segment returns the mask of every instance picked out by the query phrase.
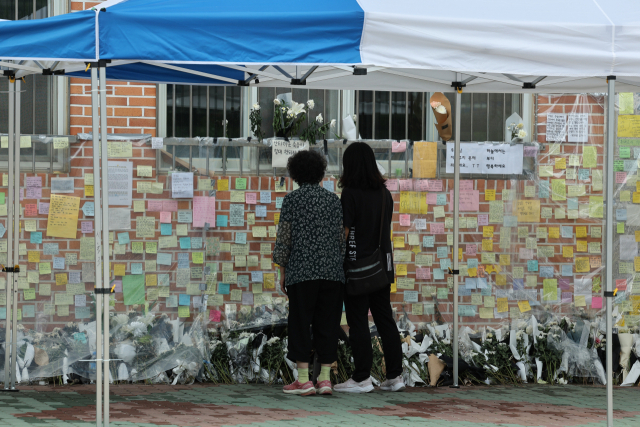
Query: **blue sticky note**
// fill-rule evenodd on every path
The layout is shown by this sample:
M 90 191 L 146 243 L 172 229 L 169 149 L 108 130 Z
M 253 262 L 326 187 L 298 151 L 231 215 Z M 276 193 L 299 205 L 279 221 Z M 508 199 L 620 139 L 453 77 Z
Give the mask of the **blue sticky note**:
M 247 240 L 247 233 L 236 232 L 235 239 L 235 243 L 238 244 L 246 244 Z
M 202 237 L 191 237 L 191 249 L 201 249 L 203 244 L 203 242 Z
M 506 214 L 503 218 L 503 226 L 508 227 L 515 227 L 518 225 L 517 216 L 506 216 Z
M 438 193 L 436 196 L 436 205 L 446 205 L 446 194 L 444 193 Z
M 553 278 L 554 276 L 554 267 L 552 266 L 540 266 L 540 277 L 547 278 Z
M 54 257 L 53 260 L 53 269 L 64 269 L 65 267 L 65 258 L 63 257 Z
M 123 232 L 125 233 L 118 233 L 117 238 L 118 236 L 118 243 L 121 245 L 128 244 L 130 241 L 128 232 Z
M 444 278 L 444 270 L 438 268 L 434 268 L 433 270 L 434 280 L 443 280 Z
M 157 255 L 157 259 L 156 261 L 158 265 L 171 265 L 171 254 L 169 253 L 158 253 Z M 133 272 L 133 263 L 132 265 L 132 272 Z M 136 274 L 134 273 L 132 273 L 132 274 Z
M 282 207 L 282 203 L 284 199 L 284 197 L 276 197 L 276 209 L 281 209 Z
M 423 247 L 427 248 L 428 247 L 434 247 L 435 241 L 435 236 L 424 236 L 423 239 Z
M 478 266 L 478 259 L 472 258 L 467 260 L 467 267 L 470 268 L 477 268 Z
M 30 243 L 34 244 L 38 244 L 42 243 L 42 232 L 31 232 L 30 235 Z
M 531 272 L 537 272 L 538 270 L 538 261 L 536 260 L 528 260 L 527 265 L 528 271 Z
M 260 194 L 260 203 L 266 204 L 270 204 L 271 202 L 271 192 L 269 191 L 261 191 Z
M 171 236 L 172 234 L 172 224 L 170 223 L 161 223 L 161 235 L 167 236 Z
M 263 272 L 259 271 L 251 271 L 251 281 L 254 282 L 263 282 Z
M 567 198 L 567 209 L 570 210 L 577 210 L 578 208 L 578 199 L 576 198 Z
M 180 294 L 179 297 L 179 305 L 182 306 L 190 306 L 191 301 L 190 296 L 191 295 L 185 294 Z
M 334 182 L 332 181 L 323 181 L 323 187 L 327 190 L 331 192 L 334 192 Z
M 78 319 L 89 318 L 90 316 L 90 307 L 75 307 L 75 318 Z
M 459 305 L 458 308 L 458 315 L 462 317 L 472 317 L 476 315 L 476 306 L 474 305 L 468 305 L 470 306 L 464 305 Z
M 228 216 L 226 215 L 217 215 L 216 220 L 216 226 L 221 227 L 227 227 L 228 220 Z
M 85 202 L 82 208 L 83 212 L 85 216 L 94 216 L 94 202 Z
M 190 237 L 181 237 L 180 240 L 180 249 L 191 249 L 191 241 Z
M 178 268 L 189 268 L 189 253 L 185 252 L 179 252 L 178 255 Z
M 471 290 L 466 288 L 467 287 L 459 287 L 458 292 L 458 296 L 470 296 L 471 294 Z
M 579 169 L 578 172 L 578 179 L 581 180 L 587 180 L 589 179 L 590 171 L 589 169 Z
M 0 320 L 6 320 L 6 307 L 0 307 Z
M 561 226 L 561 234 L 562 238 L 573 238 L 573 227 L 571 226 Z
M 479 277 L 476 281 L 478 290 L 479 289 L 485 289 L 488 287 L 487 284 L 487 278 Z
M 57 255 L 59 252 L 59 247 L 58 243 L 44 243 L 43 248 L 43 254 L 46 255 Z
M 627 210 L 625 209 L 616 209 L 616 220 L 619 221 L 626 221 L 627 219 Z
M 513 279 L 513 281 L 512 285 L 514 290 L 523 290 L 524 288 L 524 279 Z
M 240 287 L 248 287 L 249 283 L 249 276 L 247 275 L 238 275 L 237 278 L 237 285 Z
M 35 306 L 33 305 L 23 305 L 22 308 L 22 317 L 25 318 L 31 318 L 35 317 Z
M 225 295 L 226 295 L 230 294 L 230 284 L 226 283 L 218 283 L 218 294 Z
M 452 264 L 451 265 L 451 260 L 445 258 L 440 260 L 440 268 L 443 270 L 448 271 Z
M 564 264 L 561 266 L 562 270 L 562 276 L 573 276 L 573 266 L 570 264 Z
M 465 277 L 465 288 L 468 289 L 477 289 L 477 282 L 476 278 Z
M 437 249 L 437 258 L 446 258 L 448 255 L 448 250 L 447 246 L 439 246 Z
M 143 274 L 143 267 L 142 263 L 131 263 L 131 274 L 137 274 L 135 275 Z
M 492 292 L 492 289 L 490 287 L 486 287 L 481 289 L 481 295 L 486 296 L 491 296 Z
M 0 224 L 0 238 L 3 238 L 5 234 L 6 230 L 5 226 L 1 223 Z
M 266 217 L 267 215 L 267 207 L 263 205 L 256 205 L 255 209 L 255 213 L 256 217 Z
M 538 182 L 538 197 L 541 198 L 549 198 L 549 181 L 545 181 L 543 180 Z

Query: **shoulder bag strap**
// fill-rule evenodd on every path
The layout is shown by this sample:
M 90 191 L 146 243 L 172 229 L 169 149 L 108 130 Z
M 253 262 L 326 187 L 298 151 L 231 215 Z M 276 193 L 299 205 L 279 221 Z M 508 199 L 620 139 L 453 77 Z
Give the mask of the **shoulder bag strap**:
M 385 210 L 386 200 L 386 194 L 384 186 L 382 189 L 382 208 L 380 225 L 379 242 L 379 248 L 381 248 L 381 241 L 383 226 Z

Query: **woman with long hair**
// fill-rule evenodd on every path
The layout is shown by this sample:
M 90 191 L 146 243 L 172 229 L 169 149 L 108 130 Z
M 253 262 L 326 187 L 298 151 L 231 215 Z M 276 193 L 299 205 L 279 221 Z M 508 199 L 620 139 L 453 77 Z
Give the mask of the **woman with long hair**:
M 323 155 L 315 151 L 301 151 L 289 158 L 287 166 L 290 176 L 301 187 L 284 197 L 282 206 L 273 258 L 273 262 L 279 265 L 281 270 L 281 285 L 289 300 L 288 335 L 288 359 L 297 363 L 298 378 L 294 383 L 284 387 L 284 393 L 307 396 L 317 394 L 332 394 L 330 375 L 330 366 L 337 358 L 338 335 L 342 306 L 342 285 L 344 281 L 343 265 L 345 244 L 341 204 L 337 196 L 318 185 L 324 177 L 327 163 Z M 308 364 L 312 354 L 311 327 L 313 331 L 313 341 L 321 368 L 315 389 L 309 378 Z
M 386 274 L 386 281 L 383 274 L 382 288 L 370 292 L 356 295 L 350 294 L 349 270 L 347 274 L 345 301 L 346 318 L 349 328 L 349 336 L 355 367 L 352 377 L 347 381 L 334 387 L 335 391 L 361 393 L 372 391 L 373 387 L 370 376 L 373 360 L 373 356 L 368 317 L 370 311 L 382 342 L 387 378 L 381 385 L 381 389 L 387 391 L 404 391 L 405 385 L 402 375 L 402 352 L 399 332 L 393 316 L 390 300 L 391 284 L 394 278 L 391 238 L 391 224 L 393 212 L 393 199 L 378 168 L 373 150 L 365 143 L 357 142 L 350 145 L 345 151 L 343 157 L 343 172 L 339 182 L 342 192 L 343 223 L 347 237 L 346 264 L 370 257 L 380 250 L 380 259 Z

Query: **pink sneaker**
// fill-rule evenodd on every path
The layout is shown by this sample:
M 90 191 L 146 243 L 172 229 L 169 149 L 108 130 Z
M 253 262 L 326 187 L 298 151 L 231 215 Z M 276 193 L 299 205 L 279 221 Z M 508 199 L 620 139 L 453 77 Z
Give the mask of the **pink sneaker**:
M 317 394 L 322 395 L 332 395 L 332 388 L 331 381 L 329 380 L 323 380 L 325 381 L 321 381 L 317 382 L 316 387 Z
M 284 386 L 283 389 L 284 393 L 305 396 L 314 395 L 316 394 L 316 390 L 313 385 L 312 381 L 305 382 L 307 383 L 301 384 L 297 379 L 295 382 L 289 385 Z

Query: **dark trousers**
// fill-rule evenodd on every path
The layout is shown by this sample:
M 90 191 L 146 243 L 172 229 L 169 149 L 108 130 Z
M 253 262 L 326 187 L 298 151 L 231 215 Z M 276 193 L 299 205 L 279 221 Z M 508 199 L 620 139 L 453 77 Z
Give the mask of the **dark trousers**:
M 349 336 L 355 367 L 352 377 L 354 381 L 360 382 L 369 379 L 373 361 L 373 354 L 368 319 L 368 311 L 370 310 L 382 342 L 387 378 L 392 379 L 402 374 L 402 350 L 398 328 L 394 320 L 390 302 L 390 285 L 378 291 L 367 295 L 353 296 L 345 294 L 345 303 L 346 317 L 349 328 Z
M 311 330 L 312 328 L 314 345 L 318 360 L 322 364 L 331 364 L 337 360 L 338 333 L 342 309 L 342 283 L 334 281 L 322 280 L 313 280 L 295 284 L 287 287 L 287 292 L 289 299 L 288 336 L 288 351 L 287 358 L 292 361 L 310 362 L 312 345 L 311 338 Z

